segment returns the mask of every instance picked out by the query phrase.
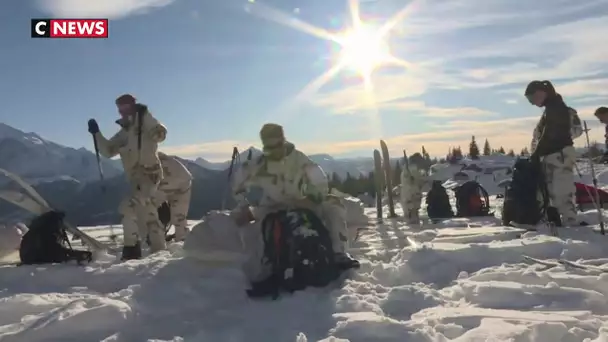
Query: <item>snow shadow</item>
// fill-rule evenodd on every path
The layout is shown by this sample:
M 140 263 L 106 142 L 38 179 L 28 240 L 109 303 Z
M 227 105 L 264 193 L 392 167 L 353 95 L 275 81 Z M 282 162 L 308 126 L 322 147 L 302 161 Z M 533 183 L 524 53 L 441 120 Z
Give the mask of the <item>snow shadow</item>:
M 247 340 L 272 342 L 292 341 L 301 332 L 306 332 L 307 337 L 316 340 L 323 339 L 336 323 L 333 314 L 336 308 L 336 295 L 331 288 L 315 289 L 282 295 L 277 301 L 248 299 L 245 291 L 249 285 L 242 271 L 238 268 L 210 267 L 192 259 L 181 258 L 171 260 L 154 272 L 154 277 L 135 287 L 130 288 L 131 293 L 126 296 L 133 312 L 129 321 L 119 333 L 117 341 L 130 341 L 152 339 L 172 339 L 178 335 L 188 341 L 243 341 Z

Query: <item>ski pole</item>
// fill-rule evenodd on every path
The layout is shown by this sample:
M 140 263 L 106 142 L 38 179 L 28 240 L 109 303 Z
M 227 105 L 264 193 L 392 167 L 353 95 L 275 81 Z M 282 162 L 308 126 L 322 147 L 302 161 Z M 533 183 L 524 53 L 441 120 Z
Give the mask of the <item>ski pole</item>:
M 98 171 L 100 177 L 101 185 L 101 190 L 102 194 L 105 194 L 106 192 L 104 175 L 102 167 L 101 162 L 100 154 L 97 140 L 94 134 L 92 134 L 97 165 Z M 116 240 L 116 235 L 114 229 L 113 224 L 111 224 L 110 229 L 110 237 L 111 241 L 115 242 Z
M 92 135 L 96 157 L 97 166 L 100 177 L 101 183 L 102 181 L 101 188 L 103 193 L 105 193 L 105 186 L 104 175 L 101 163 L 100 154 L 98 144 L 94 134 L 92 134 Z
M 603 205 L 598 189 L 598 183 L 594 167 L 593 160 L 588 158 L 589 160 L 592 178 L 593 184 L 596 190 L 595 193 L 595 199 L 598 206 L 598 217 L 600 224 L 600 231 L 602 235 L 605 235 L 605 227 L 603 217 Z M 586 121 L 583 121 L 584 126 L 584 130 L 586 137 L 587 148 L 589 151 L 591 144 L 590 146 L 590 141 L 588 133 L 589 131 Z
M 239 155 L 238 147 L 234 147 L 233 150 L 231 158 L 231 162 L 228 171 L 228 187 L 225 192 L 222 200 L 222 204 L 221 211 L 225 210 L 227 195 L 228 191 L 230 191 L 230 184 L 235 164 L 235 162 Z
M 596 201 L 596 196 L 591 193 L 588 187 L 585 186 L 585 189 L 595 208 L 599 211 L 600 209 L 599 205 Z M 581 180 L 583 179 L 582 173 L 576 163 L 574 165 L 578 175 Z

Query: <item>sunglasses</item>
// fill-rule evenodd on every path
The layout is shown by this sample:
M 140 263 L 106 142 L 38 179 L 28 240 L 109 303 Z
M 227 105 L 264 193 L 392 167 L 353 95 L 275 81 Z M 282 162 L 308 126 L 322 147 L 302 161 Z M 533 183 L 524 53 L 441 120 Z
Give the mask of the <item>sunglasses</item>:
M 275 154 L 279 151 L 281 151 L 284 147 L 284 143 L 282 142 L 278 142 L 278 143 L 270 145 L 265 145 L 263 148 L 263 153 L 266 155 L 270 155 Z

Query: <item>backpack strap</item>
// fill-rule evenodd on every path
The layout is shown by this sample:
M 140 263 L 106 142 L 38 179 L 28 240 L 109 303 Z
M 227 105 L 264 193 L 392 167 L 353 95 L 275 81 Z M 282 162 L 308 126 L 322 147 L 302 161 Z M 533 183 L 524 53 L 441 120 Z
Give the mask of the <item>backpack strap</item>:
M 248 294 L 255 296 L 271 295 L 273 299 L 277 299 L 281 290 L 284 286 L 285 275 L 285 271 L 288 267 L 287 262 L 285 257 L 289 250 L 286 250 L 291 233 L 286 229 L 284 219 L 285 215 L 285 211 L 268 214 L 262 221 L 262 226 L 264 249 L 263 263 L 271 267 L 271 275 L 266 279 L 253 285 L 253 291 Z

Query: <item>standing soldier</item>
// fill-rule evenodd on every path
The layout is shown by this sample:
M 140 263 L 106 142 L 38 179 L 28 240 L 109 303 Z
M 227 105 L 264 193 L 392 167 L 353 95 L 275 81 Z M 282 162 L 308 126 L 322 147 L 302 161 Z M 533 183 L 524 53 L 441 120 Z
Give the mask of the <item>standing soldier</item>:
M 93 135 L 100 153 L 107 158 L 111 158 L 119 154 L 130 186 L 130 194 L 120 205 L 119 210 L 123 216 L 122 220 L 124 239 L 122 258 L 124 260 L 141 258 L 141 247 L 138 223 L 146 227 L 150 240 L 152 253 L 162 250 L 166 248 L 165 233 L 158 216 L 157 208 L 153 202 L 154 197 L 163 178 L 163 171 L 158 154 L 158 144 L 166 139 L 167 129 L 151 115 L 146 105 L 137 102 L 133 95 L 125 94 L 117 98 L 115 103 L 121 116 L 116 122 L 121 128 L 112 138 L 106 139 L 99 130 L 97 122 L 92 118 L 88 123 L 88 130 Z

